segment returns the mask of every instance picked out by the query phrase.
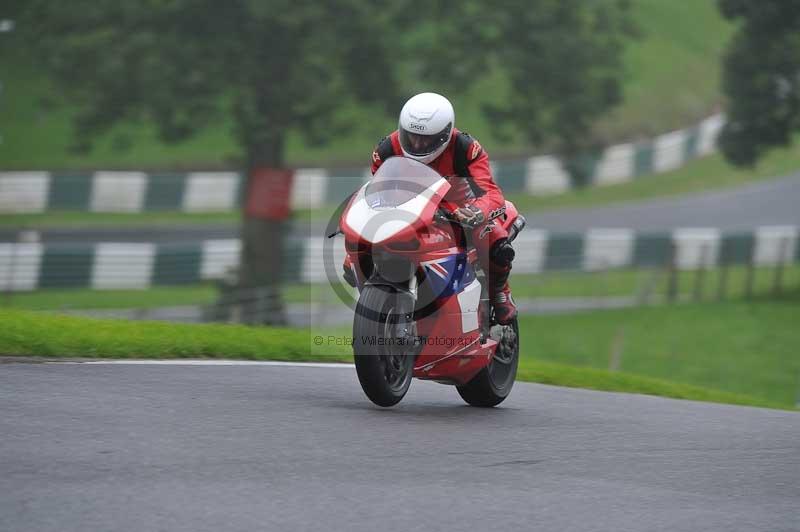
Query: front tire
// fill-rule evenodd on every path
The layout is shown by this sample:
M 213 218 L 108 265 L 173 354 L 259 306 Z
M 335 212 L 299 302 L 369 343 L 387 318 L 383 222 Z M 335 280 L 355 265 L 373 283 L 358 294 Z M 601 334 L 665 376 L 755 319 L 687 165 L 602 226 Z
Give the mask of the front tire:
M 498 326 L 497 337 L 498 345 L 492 360 L 489 365 L 484 368 L 467 384 L 456 387 L 459 394 L 470 406 L 483 407 L 493 407 L 504 401 L 509 394 L 515 381 L 519 358 L 519 331 L 517 318 L 515 318 L 509 326 Z
M 398 403 L 406 394 L 411 384 L 414 358 L 409 342 L 413 335 L 412 326 L 413 304 L 407 295 L 387 286 L 377 285 L 366 285 L 361 292 L 356 310 L 353 327 L 353 340 L 354 360 L 357 373 L 363 391 L 372 402 L 381 407 L 389 407 Z

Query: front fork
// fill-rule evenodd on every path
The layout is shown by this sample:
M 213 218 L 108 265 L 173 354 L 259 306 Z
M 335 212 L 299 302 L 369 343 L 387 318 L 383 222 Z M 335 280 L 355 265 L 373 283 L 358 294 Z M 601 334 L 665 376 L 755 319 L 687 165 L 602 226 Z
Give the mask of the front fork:
M 418 334 L 417 324 L 414 318 L 414 313 L 418 298 L 418 282 L 417 275 L 413 274 L 410 278 L 407 284 L 393 283 L 379 278 L 372 278 L 365 282 L 364 285 L 375 284 L 380 284 L 392 287 L 396 292 L 396 297 L 401 298 L 407 298 L 408 305 L 402 305 L 403 308 L 410 309 L 410 312 L 403 315 L 402 322 L 395 331 L 398 336 L 402 334 L 407 342 L 406 345 L 411 345 L 416 346 L 412 352 L 408 353 L 416 357 L 419 353 L 423 344 L 419 341 Z

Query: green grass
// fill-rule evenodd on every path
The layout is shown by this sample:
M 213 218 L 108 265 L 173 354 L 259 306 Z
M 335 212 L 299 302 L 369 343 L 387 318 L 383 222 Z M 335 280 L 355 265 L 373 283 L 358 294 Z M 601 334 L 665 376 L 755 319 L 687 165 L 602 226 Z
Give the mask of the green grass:
M 58 310 L 148 308 L 188 305 L 207 305 L 213 303 L 218 295 L 213 283 L 196 285 L 156 287 L 144 290 L 43 289 L 31 292 L 6 292 L 0 294 L 0 308 L 32 310 Z M 664 300 L 667 289 L 668 278 L 664 270 L 614 270 L 603 272 L 555 272 L 539 274 L 514 274 L 511 279 L 515 297 L 519 300 L 533 298 L 637 296 L 652 283 L 651 301 L 660 302 Z M 284 299 L 289 302 L 335 302 L 337 297 L 328 284 L 305 284 L 293 283 L 283 286 Z M 746 294 L 746 267 L 729 267 L 725 299 L 742 299 Z M 759 297 L 771 296 L 774 288 L 775 268 L 765 267 L 754 270 L 753 295 Z M 720 277 L 720 270 L 705 271 L 700 278 L 703 300 L 717 300 Z M 694 271 L 678 272 L 678 293 L 682 299 L 692 299 L 699 274 Z M 794 294 L 800 291 L 800 264 L 785 267 L 781 286 L 786 294 Z
M 114 226 L 157 228 L 173 228 L 177 225 L 236 224 L 240 221 L 241 215 L 238 211 L 207 213 L 187 213 L 172 211 L 137 213 L 100 213 L 69 211 L 52 211 L 44 213 L 18 214 L 0 214 L 0 227 L 37 228 L 72 228 Z
M 149 358 L 229 358 L 250 359 L 347 361 L 351 352 L 347 346 L 317 347 L 313 344 L 308 330 L 281 328 L 250 328 L 242 326 L 216 324 L 208 325 L 188 325 L 167 323 L 102 320 L 15 310 L 0 310 L 0 353 L 8 355 L 23 355 L 57 357 Z
M 7 169 L 70 169 L 103 167 L 144 169 L 229 167 L 242 158 L 234 141 L 230 120 L 221 120 L 192 139 L 176 145 L 165 145 L 157 140 L 152 127 L 146 123 L 125 123 L 99 141 L 91 153 L 81 156 L 70 152 L 72 108 L 42 104 L 47 100 L 57 102 L 59 91 L 49 85 L 12 32 L 3 36 L 5 44 L 0 53 L 4 89 L 0 99 L 0 132 L 4 139 L 0 147 L 0 167 Z M 630 43 L 625 52 L 624 103 L 597 123 L 596 132 L 602 138 L 612 142 L 657 133 L 687 125 L 711 112 L 719 100 L 719 59 L 733 28 L 720 15 L 713 0 L 689 2 L 668 2 L 664 0 L 634 0 L 634 17 L 642 33 L 642 39 Z M 395 111 L 353 105 L 343 108 L 340 113 L 354 117 L 357 127 L 333 136 L 333 142 L 325 147 L 310 146 L 292 133 L 287 148 L 289 163 L 298 165 L 365 164 L 376 141 L 395 126 Z M 489 121 L 480 114 L 480 102 L 501 100 L 504 80 L 491 73 L 480 80 L 478 86 L 466 93 L 452 95 L 459 119 L 457 125 L 477 136 L 491 154 L 530 153 L 531 148 L 519 140 L 511 143 L 501 141 L 492 134 Z M 419 89 L 440 89 L 434 86 Z
M 514 296 L 518 299 L 544 297 L 601 297 L 636 296 L 649 289 L 654 301 L 662 301 L 667 294 L 669 278 L 665 269 L 643 270 L 616 270 L 593 272 L 557 272 L 538 274 L 512 274 L 511 280 Z M 743 298 L 746 294 L 748 268 L 744 266 L 732 266 L 727 269 L 727 277 L 724 292 L 720 293 L 720 279 L 723 275 L 721 268 L 704 271 L 687 270 L 676 272 L 677 292 L 680 298 L 690 298 L 694 296 L 696 287 L 700 289 L 700 297 L 705 300 Z M 772 267 L 754 268 L 752 295 L 766 296 L 773 293 L 776 269 Z M 793 293 L 800 290 L 800 265 L 784 266 L 780 286 L 784 292 Z
M 189 305 L 205 305 L 215 302 L 218 290 L 211 284 L 198 284 L 200 285 L 159 287 L 146 290 L 102 290 L 80 289 L 45 289 L 32 292 L 6 293 L 0 294 L 0 307 L 28 310 L 56 310 L 146 308 Z
M 100 213 L 69 211 L 51 211 L 44 213 L 18 214 L 0 214 L 0 227 L 40 229 L 49 228 L 77 228 L 115 226 L 153 228 L 173 228 L 177 225 L 201 225 L 238 224 L 242 215 L 237 211 L 209 213 L 186 213 L 174 211 L 139 213 Z
M 0 228 L 29 229 L 44 229 L 51 228 L 68 229 L 110 227 L 145 228 L 149 229 L 168 228 L 184 225 L 196 226 L 201 225 L 238 225 L 241 219 L 241 213 L 237 210 L 225 212 L 189 213 L 174 211 L 152 211 L 144 213 L 104 213 L 69 211 L 50 211 L 43 213 L 17 214 L 0 214 Z M 334 213 L 333 208 L 326 207 L 312 211 L 307 210 L 295 212 L 294 217 L 299 220 L 317 220 L 329 218 Z
M 605 370 L 540 361 L 527 358 L 523 358 L 518 369 L 517 380 L 568 387 L 651 395 L 690 400 L 784 409 L 793 409 L 791 404 L 785 404 L 750 396 L 660 379 L 622 372 L 613 372 Z
M 312 336 L 319 334 L 341 334 L 343 331 L 316 331 L 276 328 L 252 328 L 228 325 L 193 325 L 89 319 L 23 311 L 0 310 L 0 354 L 18 356 L 101 358 L 220 358 L 304 361 L 349 361 L 351 357 L 348 345 L 315 345 Z M 793 403 L 777 393 L 776 398 L 712 389 L 679 381 L 684 374 L 672 371 L 663 378 L 555 363 L 538 354 L 545 349 L 553 349 L 558 353 L 561 346 L 552 337 L 563 336 L 564 343 L 574 341 L 575 334 L 602 336 L 604 321 L 586 328 L 591 316 L 564 316 L 546 320 L 539 318 L 526 319 L 522 325 L 525 356 L 520 362 L 519 379 L 550 384 L 604 390 L 648 394 L 687 399 L 779 408 L 791 408 Z M 762 361 L 757 353 L 739 349 L 726 355 L 728 364 L 720 364 L 720 346 L 706 344 L 690 348 L 694 355 L 703 347 L 710 350 L 708 358 L 696 357 L 690 366 L 707 365 L 706 373 L 733 366 L 745 377 L 740 387 L 758 392 L 761 384 L 767 383 L 786 387 L 792 371 L 797 375 L 797 357 L 776 357 L 771 354 L 791 346 L 784 343 L 768 348 Z M 761 334 L 779 333 L 783 342 L 796 342 L 798 334 L 785 331 L 785 316 L 777 316 L 783 318 Z M 623 358 L 623 363 L 638 369 L 633 355 Z M 644 356 L 652 356 L 653 347 L 642 341 Z M 775 318 L 778 313 L 767 308 L 764 318 Z M 653 342 L 664 340 L 665 333 L 652 338 Z M 572 325 L 584 325 L 584 330 L 573 330 Z M 748 317 L 748 330 L 752 329 L 752 317 Z M 672 331 L 668 320 L 667 330 Z M 734 315 L 742 310 L 734 309 Z
M 642 308 L 553 316 L 526 316 L 521 319 L 525 354 L 533 360 L 608 370 L 615 349 L 619 354 L 619 370 L 623 372 L 759 398 L 787 406 L 794 405 L 800 381 L 800 328 L 796 327 L 800 308 L 800 299 L 794 298 L 771 301 L 689 304 L 675 306 Z
M 99 290 L 78 288 L 74 289 L 42 289 L 30 292 L 0 292 L 0 308 L 27 310 L 55 310 L 112 309 L 144 309 L 173 306 L 196 305 L 209 305 L 217 299 L 218 293 L 217 288 L 211 283 L 181 286 L 165 286 L 155 287 L 144 290 Z M 294 303 L 335 301 L 335 294 L 328 284 L 288 284 L 283 287 L 284 300 Z

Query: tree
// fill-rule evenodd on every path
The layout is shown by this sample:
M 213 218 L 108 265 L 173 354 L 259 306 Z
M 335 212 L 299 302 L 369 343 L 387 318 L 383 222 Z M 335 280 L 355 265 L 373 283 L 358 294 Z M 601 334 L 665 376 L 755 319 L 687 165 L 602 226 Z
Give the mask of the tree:
M 500 70 L 507 81 L 505 104 L 484 108 L 501 134 L 507 125 L 515 125 L 532 145 L 556 138 L 568 162 L 591 144 L 591 121 L 620 100 L 621 52 L 625 37 L 630 34 L 626 0 L 449 1 L 429 3 L 401 0 L 373 4 L 359 0 L 334 0 L 318 3 L 283 0 L 129 0 L 77 0 L 67 3 L 50 0 L 16 1 L 25 6 L 20 27 L 30 28 L 29 44 L 66 98 L 80 106 L 75 120 L 76 149 L 89 149 L 92 141 L 123 121 L 154 122 L 163 141 L 176 142 L 219 123 L 222 117 L 232 117 L 247 170 L 249 190 L 263 190 L 264 183 L 285 192 L 284 156 L 288 132 L 300 132 L 310 143 L 325 142 L 331 133 L 344 130 L 339 105 L 351 101 L 373 103 L 394 115 L 411 89 L 464 91 L 492 67 Z M 279 287 L 283 229 L 278 216 L 261 216 L 246 208 L 242 226 L 243 245 L 239 286 L 247 291 L 267 286 L 267 299 Z M 586 166 L 581 159 L 569 167 L 580 183 Z
M 581 185 L 588 181 L 587 152 L 594 148 L 592 125 L 597 118 L 622 100 L 621 81 L 623 77 L 622 51 L 627 40 L 638 33 L 631 20 L 628 0 L 540 0 L 533 2 L 513 0 L 497 0 L 493 2 L 462 2 L 455 6 L 443 4 L 438 18 L 451 21 L 439 29 L 447 35 L 441 40 L 450 44 L 426 66 L 428 75 L 444 74 L 443 79 L 458 87 L 468 84 L 478 76 L 495 68 L 500 70 L 508 80 L 503 105 L 484 104 L 484 111 L 502 138 L 511 125 L 523 133 L 533 146 L 554 140 L 575 183 Z M 447 18 L 448 12 L 458 16 Z
M 791 145 L 793 135 L 800 130 L 800 3 L 782 0 L 764 0 L 757 2 L 745 0 L 720 0 L 719 6 L 725 18 L 741 22 L 726 51 L 723 72 L 723 90 L 728 99 L 727 121 L 720 138 L 721 151 L 729 161 L 740 166 L 752 166 L 772 147 Z
M 78 0 L 66 3 L 52 0 L 33 0 L 22 15 L 35 51 L 61 91 L 80 108 L 75 120 L 76 149 L 89 149 L 92 141 L 122 121 L 153 121 L 165 143 L 180 141 L 207 127 L 213 127 L 224 116 L 232 117 L 245 160 L 250 188 L 257 174 L 274 182 L 276 190 L 287 189 L 284 176 L 271 170 L 283 168 L 287 132 L 296 130 L 313 142 L 323 141 L 337 126 L 339 103 L 353 101 L 398 104 L 390 58 L 382 32 L 374 30 L 391 14 L 391 9 L 373 9 L 360 0 L 334 0 L 318 3 L 287 0 L 125 0 Z M 282 238 L 281 217 L 244 215 L 242 227 L 243 248 L 238 286 L 247 290 L 268 286 L 266 297 L 272 298 L 280 283 Z

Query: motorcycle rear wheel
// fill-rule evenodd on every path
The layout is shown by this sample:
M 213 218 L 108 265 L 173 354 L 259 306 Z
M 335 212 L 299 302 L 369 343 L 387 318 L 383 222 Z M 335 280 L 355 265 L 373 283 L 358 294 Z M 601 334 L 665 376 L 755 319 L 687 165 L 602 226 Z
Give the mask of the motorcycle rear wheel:
M 514 384 L 519 360 L 519 331 L 517 317 L 510 325 L 502 327 L 498 346 L 491 362 L 484 368 L 467 384 L 457 387 L 458 394 L 471 406 L 491 408 L 499 404 L 507 398 Z
M 363 391 L 372 402 L 381 407 L 395 406 L 405 395 L 411 385 L 414 358 L 407 340 L 414 334 L 409 330 L 414 323 L 410 320 L 414 309 L 406 296 L 387 286 L 377 285 L 367 285 L 362 289 L 356 310 L 353 326 L 353 346 L 355 367 Z

